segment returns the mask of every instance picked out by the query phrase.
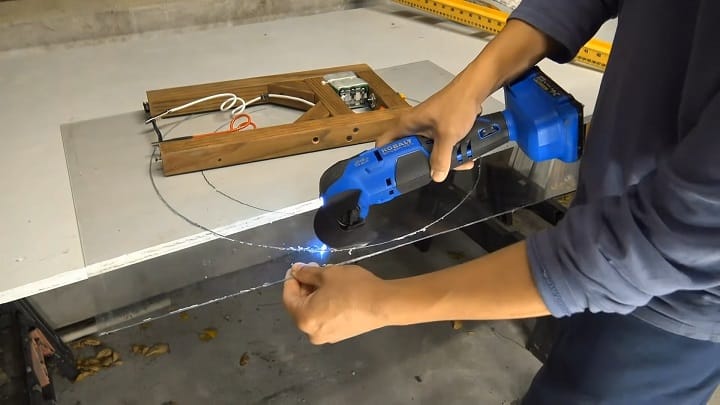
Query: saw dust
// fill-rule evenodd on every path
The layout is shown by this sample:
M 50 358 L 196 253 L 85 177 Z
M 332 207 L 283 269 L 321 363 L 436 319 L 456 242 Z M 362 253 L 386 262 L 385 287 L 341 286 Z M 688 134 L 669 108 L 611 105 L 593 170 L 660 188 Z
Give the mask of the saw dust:
M 566 208 L 569 208 L 575 196 L 575 192 L 572 192 L 559 197 L 555 199 L 558 203 Z
M 79 373 L 74 382 L 79 382 L 108 368 L 119 366 L 123 364 L 119 353 L 111 348 L 103 346 L 102 342 L 95 338 L 86 338 L 71 344 L 71 347 L 78 352 L 76 354 L 77 359 L 76 364 Z M 89 350 L 92 354 L 88 356 L 87 353 Z M 85 352 L 85 356 L 82 356 L 83 352 Z
M 71 344 L 71 348 L 77 350 L 79 350 L 86 347 L 94 347 L 99 346 L 101 345 L 101 341 L 97 339 L 93 338 L 85 338 Z
M 249 363 L 250 357 L 248 353 L 249 352 L 244 352 L 241 357 L 239 361 L 240 366 L 245 366 Z
M 157 343 L 150 346 L 145 345 L 141 344 L 136 344 L 132 345 L 131 350 L 132 354 L 141 355 L 145 357 L 151 357 L 166 354 L 170 352 L 170 348 L 169 344 L 165 343 Z
M 198 336 L 198 337 L 201 341 L 206 342 L 210 341 L 216 338 L 218 333 L 217 329 L 215 328 L 205 328 Z
M 468 260 L 468 256 L 464 253 L 465 252 L 448 250 L 446 253 L 449 258 L 455 261 L 461 262 L 466 261 Z

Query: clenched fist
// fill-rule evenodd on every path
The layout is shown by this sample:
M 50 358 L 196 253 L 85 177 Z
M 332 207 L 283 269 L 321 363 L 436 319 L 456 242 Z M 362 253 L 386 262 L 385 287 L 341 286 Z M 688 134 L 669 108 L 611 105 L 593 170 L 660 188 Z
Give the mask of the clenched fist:
M 388 282 L 377 277 L 362 267 L 352 265 L 319 267 L 314 263 L 307 264 L 297 263 L 288 272 L 288 280 L 284 283 L 283 297 L 284 305 L 295 321 L 300 330 L 307 334 L 312 344 L 334 343 L 387 325 L 382 306 L 383 299 L 390 293 Z

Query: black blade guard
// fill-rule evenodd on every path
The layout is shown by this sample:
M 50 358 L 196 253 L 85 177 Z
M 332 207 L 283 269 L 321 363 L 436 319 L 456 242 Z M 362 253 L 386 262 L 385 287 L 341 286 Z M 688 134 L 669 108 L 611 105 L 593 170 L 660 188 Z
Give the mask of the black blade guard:
M 366 225 L 364 220 L 359 217 L 359 204 L 360 190 L 348 190 L 332 197 L 329 201 L 325 201 L 323 206 L 316 213 L 314 220 L 314 230 L 318 239 L 329 247 L 338 249 L 362 247 L 375 239 L 377 235 Z

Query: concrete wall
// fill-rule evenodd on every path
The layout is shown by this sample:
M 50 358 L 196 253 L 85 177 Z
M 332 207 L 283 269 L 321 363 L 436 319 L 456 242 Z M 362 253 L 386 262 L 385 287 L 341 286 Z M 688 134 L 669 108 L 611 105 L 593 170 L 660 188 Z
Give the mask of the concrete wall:
M 0 2 L 0 51 L 21 48 L 52 45 L 76 41 L 97 40 L 157 30 L 176 29 L 189 29 L 228 24 L 241 24 L 293 16 L 366 6 L 378 2 L 371 0 L 226 0 L 12 0 Z

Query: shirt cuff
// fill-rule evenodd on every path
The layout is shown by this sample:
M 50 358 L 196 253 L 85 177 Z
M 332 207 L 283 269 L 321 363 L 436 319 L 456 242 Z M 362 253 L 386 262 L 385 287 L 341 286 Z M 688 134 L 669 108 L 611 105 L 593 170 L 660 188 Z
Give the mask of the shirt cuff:
M 552 243 L 552 228 L 532 234 L 526 239 L 527 251 L 531 273 L 541 297 L 551 314 L 556 317 L 562 317 L 571 315 L 576 312 L 581 312 L 571 304 L 575 301 L 572 297 L 572 290 L 561 273 L 563 269 L 555 257 L 555 249 Z

